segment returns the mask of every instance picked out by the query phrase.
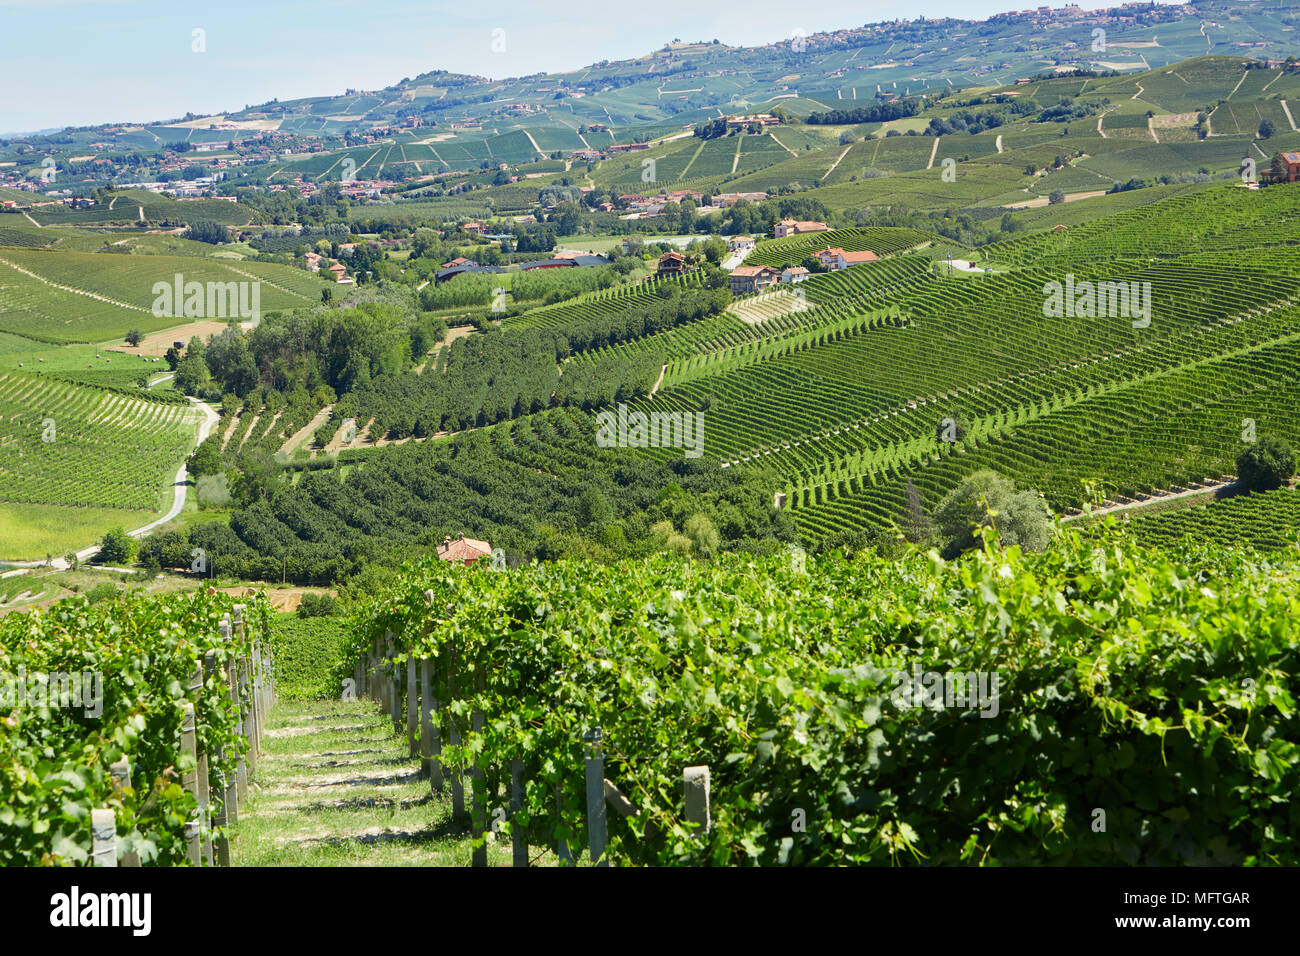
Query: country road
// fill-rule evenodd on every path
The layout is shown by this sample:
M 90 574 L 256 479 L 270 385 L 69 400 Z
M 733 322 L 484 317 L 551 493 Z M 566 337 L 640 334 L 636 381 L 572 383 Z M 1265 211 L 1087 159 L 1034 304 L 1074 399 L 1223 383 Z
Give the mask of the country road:
M 130 537 L 140 538 L 177 517 L 183 509 L 187 498 L 188 471 L 183 461 L 176 474 L 173 486 L 174 494 L 173 504 L 168 512 L 161 517 L 127 533 Z M 192 397 L 188 399 L 204 414 L 194 447 L 198 447 L 208 436 L 220 417 L 209 405 Z M 10 561 L 4 562 L 20 568 L 51 567 L 57 570 L 68 570 L 69 564 L 63 557 L 57 557 L 48 563 L 41 561 Z M 86 562 L 101 549 L 97 543 L 75 552 L 78 562 Z
M 1094 518 L 1113 513 L 1149 507 L 1157 503 L 1195 496 L 1203 496 L 1213 494 L 1236 483 L 1238 479 L 1232 478 L 1209 483 L 1197 488 L 1187 489 L 1180 492 L 1158 492 L 1145 499 L 1113 504 L 1094 509 L 1090 512 L 1081 512 L 1064 516 L 1062 520 L 1067 522 L 1087 518 Z

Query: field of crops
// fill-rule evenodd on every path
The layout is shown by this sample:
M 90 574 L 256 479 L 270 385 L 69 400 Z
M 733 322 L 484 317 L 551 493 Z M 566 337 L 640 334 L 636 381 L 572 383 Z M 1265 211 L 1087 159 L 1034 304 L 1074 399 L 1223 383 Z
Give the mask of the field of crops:
M 763 265 L 778 267 L 799 263 L 820 249 L 836 247 L 849 251 L 871 250 L 881 257 L 931 241 L 935 238 L 918 230 L 888 227 L 840 229 L 761 240 L 745 260 L 746 265 Z
M 1152 545 L 1165 545 L 1182 542 L 1217 546 L 1236 546 L 1262 552 L 1295 551 L 1300 545 L 1300 489 L 1284 488 L 1262 493 L 1239 495 L 1209 504 L 1180 508 L 1149 514 L 1119 515 L 1120 527 L 1140 542 Z
M 0 461 L 0 501 L 131 508 L 155 512 L 170 504 L 174 474 L 192 445 L 200 415 L 189 406 L 151 401 L 87 386 L 12 371 L 0 373 L 0 445 L 5 453 Z
M 584 737 L 600 728 L 605 777 L 632 801 L 636 816 L 609 815 L 608 856 L 613 864 L 1099 864 L 1282 863 L 1295 861 L 1293 789 L 1300 781 L 1293 757 L 1300 734 L 1287 685 L 1299 664 L 1292 632 L 1300 567 L 1293 561 L 1267 569 L 1228 556 L 1215 561 L 1214 587 L 1170 587 L 1167 582 L 1195 580 L 1203 567 L 1176 553 L 1095 548 L 1074 538 L 1043 559 L 993 551 L 947 565 L 915 552 L 899 560 L 738 556 L 700 564 L 669 557 L 610 566 L 566 561 L 500 572 L 422 565 L 397 578 L 369 604 L 353 637 L 350 663 L 365 671 L 376 648 L 404 675 L 407 657 L 430 662 L 443 765 L 474 767 L 481 798 L 494 807 L 513 762 L 524 784 L 519 825 L 530 845 L 585 844 Z M 694 831 L 682 796 L 682 769 L 702 765 L 710 771 L 712 829 Z M 1188 620 L 1215 620 L 1214 634 L 1187 630 Z M 1090 826 L 1099 805 L 1108 811 L 1104 833 Z M 1203 810 L 1190 818 L 1178 812 L 1192 798 Z M 1259 689 L 1248 700 L 1241 689 L 1247 675 Z

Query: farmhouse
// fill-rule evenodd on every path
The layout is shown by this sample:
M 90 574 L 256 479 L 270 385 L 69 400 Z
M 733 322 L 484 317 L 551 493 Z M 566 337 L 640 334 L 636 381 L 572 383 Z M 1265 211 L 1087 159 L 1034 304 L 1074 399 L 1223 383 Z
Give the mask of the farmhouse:
M 728 128 L 746 127 L 752 124 L 757 124 L 761 126 L 776 125 L 780 122 L 778 118 L 769 114 L 758 114 L 750 116 L 743 116 L 731 117 L 727 119 L 726 124 Z
M 766 266 L 740 266 L 730 272 L 729 276 L 730 288 L 733 295 L 738 295 L 757 292 L 775 283 L 778 279 L 778 272 Z
M 752 202 L 759 202 L 767 199 L 769 195 L 765 192 L 741 192 L 737 193 L 721 193 L 713 196 L 713 206 L 719 208 L 726 208 L 743 199 Z
M 802 266 L 788 266 L 780 273 L 780 282 L 784 284 L 790 284 L 805 281 L 811 274 L 808 269 Z
M 735 236 L 728 240 L 728 250 L 733 253 L 747 253 L 754 250 L 756 244 L 753 238 L 746 236 Z
M 450 536 L 445 536 L 443 543 L 437 548 L 437 556 L 440 561 L 456 562 L 466 565 L 471 565 L 483 558 L 490 558 L 492 554 L 492 548 L 488 542 L 479 540 L 466 538 L 462 531 L 454 541 Z
M 685 258 L 682 254 L 675 252 L 666 252 L 660 257 L 656 272 L 657 276 L 678 275 L 686 272 L 686 263 Z
M 877 261 L 878 257 L 874 252 L 867 250 L 856 252 L 848 252 L 838 247 L 827 247 L 814 254 L 816 259 L 829 271 L 838 271 L 855 265 Z
M 824 231 L 828 231 L 830 227 L 824 223 L 816 221 L 799 221 L 791 219 L 784 219 L 774 225 L 774 236 L 778 238 L 799 234 Z
M 1286 165 L 1286 177 L 1284 181 L 1290 183 L 1296 182 L 1300 177 L 1300 152 L 1284 152 L 1280 154 L 1282 159 Z

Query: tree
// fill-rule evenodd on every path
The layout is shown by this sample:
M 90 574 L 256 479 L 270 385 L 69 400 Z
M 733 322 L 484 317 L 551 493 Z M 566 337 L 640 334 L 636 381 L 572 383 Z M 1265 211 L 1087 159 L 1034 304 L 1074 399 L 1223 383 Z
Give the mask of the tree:
M 176 388 L 184 394 L 198 396 L 207 385 L 210 379 L 210 372 L 202 358 L 193 354 L 188 354 L 177 366 L 174 383 Z
M 1046 507 L 1041 497 L 1033 491 L 1017 491 L 1011 481 L 990 470 L 982 470 L 967 477 L 941 501 L 934 513 L 934 519 L 945 540 L 945 556 L 953 556 L 975 545 L 975 530 L 986 526 L 996 529 L 1000 542 L 1006 546 L 1018 545 L 1029 551 L 1040 551 L 1047 545 L 1048 535 Z
M 226 226 L 214 221 L 200 220 L 191 224 L 182 237 L 188 239 L 213 244 L 229 242 L 229 232 Z
M 203 441 L 188 458 L 186 463 L 188 474 L 196 480 L 201 477 L 216 474 L 221 471 L 222 461 L 219 435 L 212 435 Z
M 1289 169 L 1287 162 L 1280 151 L 1273 156 L 1270 166 L 1271 180 L 1275 182 L 1284 182 L 1288 179 Z
M 1265 139 L 1271 138 L 1275 131 L 1275 124 L 1270 120 L 1265 118 L 1261 123 L 1258 129 L 1258 138 Z
M 1049 204 L 1057 204 L 1065 202 L 1065 195 L 1063 191 L 1059 189 L 1052 191 L 1049 197 Z
M 693 515 L 686 521 L 684 530 L 694 547 L 695 552 L 704 558 L 713 557 L 717 552 L 720 542 L 720 536 L 711 520 L 704 514 L 698 513 Z
M 1296 473 L 1296 460 L 1292 449 L 1287 441 L 1272 435 L 1259 436 L 1258 441 L 1241 452 L 1237 459 L 1237 472 L 1239 481 L 1250 491 L 1264 491 L 1278 488 Z
M 168 348 L 165 354 L 165 358 L 171 371 L 176 371 L 180 361 L 180 352 L 174 346 Z
M 118 527 L 107 532 L 102 539 L 98 558 L 101 563 L 119 564 L 131 561 L 136 553 L 136 541 L 126 534 L 122 528 Z
M 598 529 L 613 520 L 614 516 L 613 509 L 605 495 L 597 487 L 588 487 L 579 498 L 577 507 L 579 523 L 585 528 L 593 526 Z
M 143 337 L 141 331 L 137 329 L 132 329 L 125 335 L 125 340 L 131 347 L 137 347 L 140 343 Z

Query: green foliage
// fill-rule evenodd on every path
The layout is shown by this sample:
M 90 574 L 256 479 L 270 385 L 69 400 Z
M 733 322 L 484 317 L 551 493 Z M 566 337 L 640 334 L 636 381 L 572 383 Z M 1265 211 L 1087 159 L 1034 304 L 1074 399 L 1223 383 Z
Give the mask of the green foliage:
M 195 766 L 181 751 L 182 705 L 194 704 L 199 750 L 208 756 L 210 794 L 215 804 L 247 743 L 235 733 L 237 716 L 225 675 L 233 657 L 250 653 L 246 639 L 222 640 L 217 624 L 234 599 L 207 591 L 157 598 L 130 596 L 89 604 L 79 599 L 60 602 L 45 610 L 0 618 L 0 676 L 4 677 L 0 746 L 0 866 L 87 864 L 91 846 L 90 809 L 115 809 L 120 850 L 137 852 L 145 865 L 186 865 L 184 825 L 196 811 L 196 800 L 180 786 L 180 776 Z M 71 702 L 33 688 L 35 675 L 95 675 Z M 267 630 L 270 613 L 263 598 L 248 605 L 249 635 Z M 123 757 L 130 765 L 129 786 L 118 791 L 110 777 L 109 766 Z M 209 651 L 218 670 L 192 689 L 190 677 Z M 14 681 L 19 673 L 27 676 L 21 704 Z
M 1238 478 L 1246 488 L 1252 491 L 1265 491 L 1278 488 L 1296 473 L 1296 458 L 1291 446 L 1286 440 L 1275 435 L 1261 435 L 1256 442 L 1246 447 L 1237 457 L 1237 470 Z
M 101 542 L 100 549 L 96 557 L 99 562 L 110 564 L 118 564 L 130 562 L 135 556 L 138 544 L 136 540 L 125 533 L 121 527 L 108 531 L 104 536 Z
M 1018 545 L 1030 551 L 1039 551 L 1045 547 L 1049 538 L 1045 503 L 1035 491 L 1015 491 L 1014 483 L 990 470 L 981 470 L 967 477 L 942 500 L 934 510 L 934 519 L 946 542 L 945 552 L 957 553 L 977 544 L 977 528 L 994 528 L 1003 544 L 1009 546 Z
M 339 698 L 341 685 L 334 673 L 341 662 L 346 641 L 346 623 L 336 617 L 306 616 L 286 614 L 276 615 L 271 632 L 274 671 L 278 695 L 288 700 Z
M 584 840 L 583 733 L 602 728 L 608 778 L 633 799 L 638 817 L 610 816 L 609 853 L 614 863 L 1155 865 L 1295 863 L 1300 734 L 1293 684 L 1300 658 L 1289 627 L 1300 609 L 1300 566 L 1294 559 L 1266 565 L 1235 556 L 1094 546 L 1069 532 L 1058 550 L 1038 555 L 994 548 L 947 563 L 913 550 L 892 561 L 873 556 L 809 558 L 726 556 L 711 564 L 667 557 L 610 566 L 568 561 L 499 572 L 422 564 L 397 577 L 363 609 L 341 675 L 389 631 L 397 636 L 397 666 L 410 654 L 434 661 L 434 694 L 460 719 L 465 737 L 442 758 L 488 771 L 524 762 L 525 813 L 519 818 L 533 844 Z M 711 767 L 713 831 L 691 836 L 683 819 L 681 768 L 701 764 Z M 965 702 L 910 686 L 914 675 L 984 676 L 983 697 Z M 468 726 L 473 710 L 484 714 L 481 731 Z M 448 661 L 461 668 L 453 692 Z
M 334 616 L 339 613 L 338 600 L 332 596 L 327 594 L 308 593 L 303 595 L 297 612 L 300 618 L 325 617 Z

